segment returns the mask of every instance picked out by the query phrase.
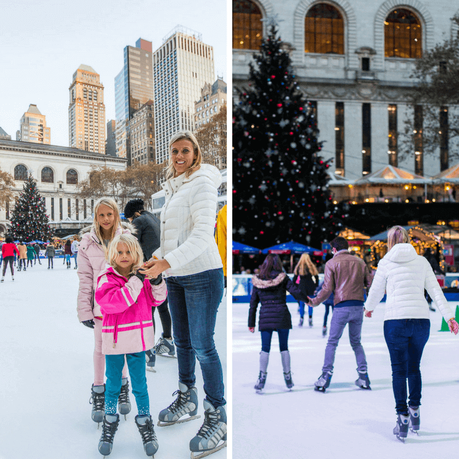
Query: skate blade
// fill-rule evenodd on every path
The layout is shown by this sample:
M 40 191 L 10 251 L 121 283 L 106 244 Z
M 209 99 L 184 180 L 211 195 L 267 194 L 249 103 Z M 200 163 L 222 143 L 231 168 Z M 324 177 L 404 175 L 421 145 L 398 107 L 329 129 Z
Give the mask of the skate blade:
M 320 392 L 325 393 L 326 389 L 322 387 L 314 387 L 314 390 Z
M 405 443 L 406 438 L 405 437 L 401 437 L 398 435 L 396 435 L 396 438 L 403 443 Z
M 156 369 L 155 371 L 154 367 L 148 367 L 147 365 L 146 370 L 151 372 L 156 373 Z
M 415 434 L 419 436 L 419 431 L 418 430 L 414 430 L 411 428 L 410 427 L 410 431 Z
M 176 355 L 162 354 L 155 354 L 158 356 L 167 358 L 172 359 L 177 359 Z
M 177 424 L 179 424 L 191 421 L 191 420 L 198 419 L 202 416 L 199 415 L 194 415 L 196 416 L 191 416 L 185 419 L 179 419 L 178 421 L 170 422 L 162 421 L 158 420 L 157 426 L 161 427 L 170 426 Z
M 208 456 L 217 452 L 227 446 L 227 441 L 223 441 L 225 442 L 211 450 L 203 452 L 204 453 L 197 453 L 191 452 L 190 458 L 193 459 L 199 459 Z

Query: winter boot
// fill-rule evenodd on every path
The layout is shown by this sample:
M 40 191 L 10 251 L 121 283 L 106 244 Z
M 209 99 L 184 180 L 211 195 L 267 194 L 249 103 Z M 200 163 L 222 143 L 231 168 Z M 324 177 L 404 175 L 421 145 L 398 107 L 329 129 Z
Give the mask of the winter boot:
M 103 456 L 107 456 L 111 453 L 113 446 L 114 437 L 119 425 L 120 420 L 118 413 L 113 415 L 105 415 L 103 419 L 102 435 L 101 436 L 98 447 L 99 451 Z
M 152 372 L 156 372 L 155 367 L 156 358 L 156 354 L 154 348 L 151 350 L 149 350 L 145 352 L 146 362 L 146 368 L 147 370 Z
M 92 385 L 91 393 L 91 397 L 89 401 L 90 404 L 93 404 L 92 410 L 91 417 L 93 421 L 98 423 L 102 422 L 104 418 L 105 402 L 105 385 L 100 385 L 96 386 Z
M 411 431 L 417 434 L 420 428 L 420 411 L 419 407 L 409 407 L 410 421 L 411 426 L 410 427 Z
M 267 372 L 267 368 L 269 361 L 269 353 L 262 351 L 260 353 L 260 370 L 258 379 L 256 385 L 253 387 L 257 390 L 262 390 L 264 387 L 266 382 Z
M 164 338 L 164 334 L 162 334 L 154 348 L 156 355 L 167 357 L 175 357 L 175 346 L 173 340 L 171 339 Z
M 371 390 L 370 383 L 370 381 L 367 373 L 358 372 L 359 377 L 358 378 L 355 382 L 356 386 L 357 386 L 363 389 Z
M 129 382 L 127 378 L 122 378 L 122 384 L 119 397 L 118 400 L 118 409 L 120 414 L 125 416 L 125 420 L 126 419 L 126 415 L 130 413 L 131 409 L 131 404 L 129 398 Z
M 294 386 L 292 379 L 290 364 L 290 354 L 288 350 L 286 351 L 282 351 L 281 354 L 284 378 L 287 388 L 290 389 Z
M 189 388 L 183 383 L 179 382 L 179 389 L 172 394 L 177 396 L 176 400 L 168 407 L 160 412 L 158 418 L 158 426 L 168 426 L 173 424 L 186 422 L 201 417 L 197 416 L 198 404 L 197 391 L 196 387 Z M 189 417 L 182 420 L 180 419 L 188 413 Z
M 402 414 L 398 414 L 396 425 L 393 430 L 393 434 L 401 441 L 404 442 L 406 437 L 407 437 L 409 426 L 410 417 L 407 413 L 407 415 Z
M 323 392 L 329 387 L 331 380 L 332 376 L 332 372 L 326 371 L 322 373 L 322 374 L 314 384 L 314 390 L 318 391 Z
M 226 406 L 222 406 L 215 408 L 211 403 L 204 399 L 205 418 L 204 422 L 197 434 L 190 442 L 191 459 L 206 456 L 220 450 L 226 446 L 227 432 L 227 425 Z
M 137 415 L 135 418 L 135 422 L 139 431 L 141 435 L 144 448 L 145 452 L 147 456 L 153 456 L 157 451 L 159 447 L 158 441 L 155 433 L 153 424 L 152 419 L 150 415 Z
M 302 327 L 304 322 L 304 318 L 302 317 L 300 317 L 299 323 L 299 327 Z

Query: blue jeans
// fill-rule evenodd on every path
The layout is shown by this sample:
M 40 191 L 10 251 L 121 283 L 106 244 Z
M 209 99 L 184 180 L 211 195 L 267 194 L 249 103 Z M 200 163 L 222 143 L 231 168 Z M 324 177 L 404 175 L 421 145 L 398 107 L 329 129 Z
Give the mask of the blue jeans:
M 331 306 L 333 312 L 334 310 L 334 306 L 329 304 L 324 303 L 325 308 L 325 312 L 324 317 L 323 327 L 326 327 L 327 325 L 328 317 L 330 309 Z
M 300 301 L 299 304 L 299 309 L 300 317 L 302 318 L 304 317 L 305 307 L 305 303 Z M 308 313 L 309 317 L 312 317 L 313 313 L 313 307 L 309 306 L 308 307 Z
M 146 376 L 145 365 L 145 352 L 138 352 L 140 353 L 113 355 L 105 355 L 106 367 L 106 375 L 105 406 L 105 414 L 116 414 L 117 410 L 118 400 L 122 383 L 122 373 L 126 358 L 132 385 L 132 391 L 135 397 L 139 415 L 150 415 L 150 410 L 149 399 Z
M 218 308 L 223 295 L 223 271 L 221 268 L 190 275 L 166 278 L 170 311 L 172 320 L 173 335 L 177 350 L 179 381 L 189 387 L 194 387 L 196 380 L 195 374 L 196 356 L 199 360 L 204 381 L 204 390 L 206 394 L 206 398 L 215 408 L 225 404 L 222 366 L 213 339 Z
M 425 344 L 427 343 L 430 333 L 430 319 L 400 319 L 398 320 L 388 320 L 384 322 L 384 334 L 390 355 L 392 370 L 392 382 L 394 395 L 396 403 L 396 412 L 399 414 L 408 414 L 407 399 L 407 378 L 409 387 L 409 406 L 416 407 L 420 405 L 422 385 L 420 367 L 420 362 Z
M 78 252 L 77 252 L 73 255 L 75 262 L 75 268 L 78 268 L 77 259 Z
M 262 330 L 261 333 L 262 347 L 262 351 L 268 353 L 270 352 L 272 335 L 275 330 L 271 329 L 272 330 Z M 279 341 L 280 352 L 287 351 L 288 349 L 288 341 L 289 329 L 277 329 Z

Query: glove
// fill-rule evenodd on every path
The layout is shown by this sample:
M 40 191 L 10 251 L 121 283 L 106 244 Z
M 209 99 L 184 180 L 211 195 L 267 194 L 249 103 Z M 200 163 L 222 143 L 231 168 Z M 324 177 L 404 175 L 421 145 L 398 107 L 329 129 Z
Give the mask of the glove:
M 89 319 L 91 320 L 82 321 L 82 324 L 89 328 L 94 329 L 95 325 L 94 321 L 93 319 Z
M 134 275 L 139 278 L 142 282 L 143 283 L 145 279 L 145 274 L 141 272 L 139 271 L 141 270 L 137 270 L 136 274 Z
M 153 285 L 159 285 L 162 281 L 162 275 L 160 274 L 159 273 L 158 277 L 150 279 L 150 284 Z

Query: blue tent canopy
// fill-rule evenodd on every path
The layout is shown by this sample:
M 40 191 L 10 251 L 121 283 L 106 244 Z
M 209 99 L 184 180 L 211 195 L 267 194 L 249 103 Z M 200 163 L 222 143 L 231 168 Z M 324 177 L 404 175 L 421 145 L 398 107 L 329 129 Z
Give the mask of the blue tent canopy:
M 252 254 L 259 254 L 260 250 L 256 248 L 240 243 L 233 241 L 232 244 L 232 251 L 237 253 Z
M 272 253 L 284 253 L 299 254 L 306 253 L 321 252 L 321 250 L 292 241 L 280 244 L 267 248 L 262 251 L 263 254 Z

